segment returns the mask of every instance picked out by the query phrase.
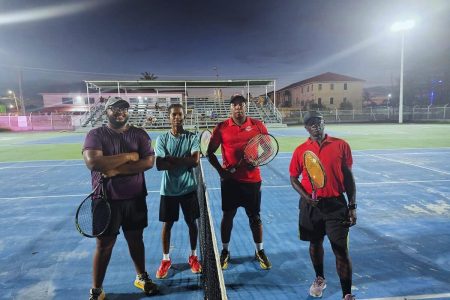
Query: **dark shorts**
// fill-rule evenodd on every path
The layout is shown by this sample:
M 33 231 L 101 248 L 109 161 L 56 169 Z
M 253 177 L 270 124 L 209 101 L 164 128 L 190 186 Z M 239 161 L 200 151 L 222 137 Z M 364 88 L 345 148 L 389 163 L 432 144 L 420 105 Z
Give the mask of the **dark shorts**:
M 222 211 L 231 211 L 236 209 L 240 207 L 244 207 L 246 212 L 248 216 L 256 215 L 260 213 L 261 199 L 261 182 L 251 183 L 246 183 L 237 181 L 232 179 L 226 180 L 221 180 Z
M 140 230 L 145 228 L 148 226 L 146 197 L 133 199 L 123 200 L 114 200 L 110 201 L 111 213 L 111 220 L 109 225 L 106 231 L 102 236 L 115 236 L 119 234 L 120 226 L 123 231 L 127 231 Z
M 197 197 L 197 192 L 195 191 L 184 195 L 176 196 L 167 196 L 161 195 L 160 200 L 159 221 L 164 222 L 174 222 L 179 220 L 179 207 L 181 206 L 183 212 L 184 218 L 187 223 L 190 223 L 200 217 L 199 205 Z
M 348 219 L 348 212 L 347 203 L 344 196 L 342 195 L 335 198 L 329 198 L 321 199 L 316 208 L 307 203 L 305 199 L 300 199 L 299 228 L 299 235 L 301 240 L 308 241 L 316 241 L 322 239 L 326 234 L 330 241 L 343 248 L 347 248 L 347 240 L 349 229 L 349 227 L 342 223 Z

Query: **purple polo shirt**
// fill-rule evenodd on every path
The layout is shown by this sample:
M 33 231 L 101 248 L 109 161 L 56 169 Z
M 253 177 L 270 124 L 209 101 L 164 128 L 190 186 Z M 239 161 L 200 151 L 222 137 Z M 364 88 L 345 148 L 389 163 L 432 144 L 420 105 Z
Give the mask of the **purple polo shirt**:
M 89 131 L 85 139 L 83 150 L 98 150 L 102 151 L 104 156 L 109 156 L 123 153 L 138 152 L 141 159 L 155 154 L 151 146 L 151 140 L 147 132 L 142 129 L 130 126 L 126 131 L 119 133 L 111 129 L 107 126 L 103 126 Z M 120 175 L 106 179 L 106 185 L 107 195 L 109 200 L 119 200 L 132 199 L 147 196 L 147 191 L 145 181 L 144 172 L 131 175 Z M 91 171 L 92 184 L 93 188 L 97 186 L 102 174 L 95 171 Z

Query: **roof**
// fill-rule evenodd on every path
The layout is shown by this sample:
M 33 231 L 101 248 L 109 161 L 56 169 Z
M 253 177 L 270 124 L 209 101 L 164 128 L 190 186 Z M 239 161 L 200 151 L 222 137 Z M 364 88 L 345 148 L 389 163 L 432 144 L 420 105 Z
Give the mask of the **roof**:
M 292 84 L 281 89 L 280 90 L 288 89 L 297 86 L 306 85 L 304 84 L 319 82 L 342 82 L 359 81 L 364 82 L 365 80 L 352 77 L 340 74 L 328 72 L 297 82 Z
M 269 79 L 251 80 L 242 79 L 240 80 L 233 80 L 216 80 L 212 81 L 190 80 L 161 81 L 151 80 L 122 81 L 84 81 L 89 88 L 98 89 L 108 89 L 127 88 L 134 89 L 139 88 L 143 89 L 148 88 L 204 88 L 237 87 L 256 86 L 272 86 L 274 81 Z

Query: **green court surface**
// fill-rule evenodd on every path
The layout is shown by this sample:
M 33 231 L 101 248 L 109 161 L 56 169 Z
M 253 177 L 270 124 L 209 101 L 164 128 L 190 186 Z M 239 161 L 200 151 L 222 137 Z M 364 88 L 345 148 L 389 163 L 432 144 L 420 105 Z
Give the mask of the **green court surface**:
M 450 147 L 450 124 L 342 124 L 340 125 L 326 125 L 325 131 L 336 137 L 340 137 L 349 142 L 353 150 L 411 148 L 427 148 Z M 26 132 L 22 133 L 2 132 L 0 136 L 0 161 L 58 160 L 73 159 L 81 159 L 81 148 L 86 132 Z M 304 127 L 269 128 L 269 132 L 276 136 L 280 144 L 280 152 L 292 152 L 307 136 Z M 148 132 L 154 141 L 161 132 Z

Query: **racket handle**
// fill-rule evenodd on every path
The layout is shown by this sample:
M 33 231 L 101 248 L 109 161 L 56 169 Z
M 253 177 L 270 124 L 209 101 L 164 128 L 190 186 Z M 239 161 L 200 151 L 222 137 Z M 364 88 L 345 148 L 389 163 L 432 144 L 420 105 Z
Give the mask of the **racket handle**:
M 316 191 L 312 191 L 311 197 L 313 200 L 317 200 L 317 196 Z
M 233 174 L 234 173 L 235 173 L 237 169 L 234 167 L 233 167 L 227 171 L 229 171 L 229 172 Z

